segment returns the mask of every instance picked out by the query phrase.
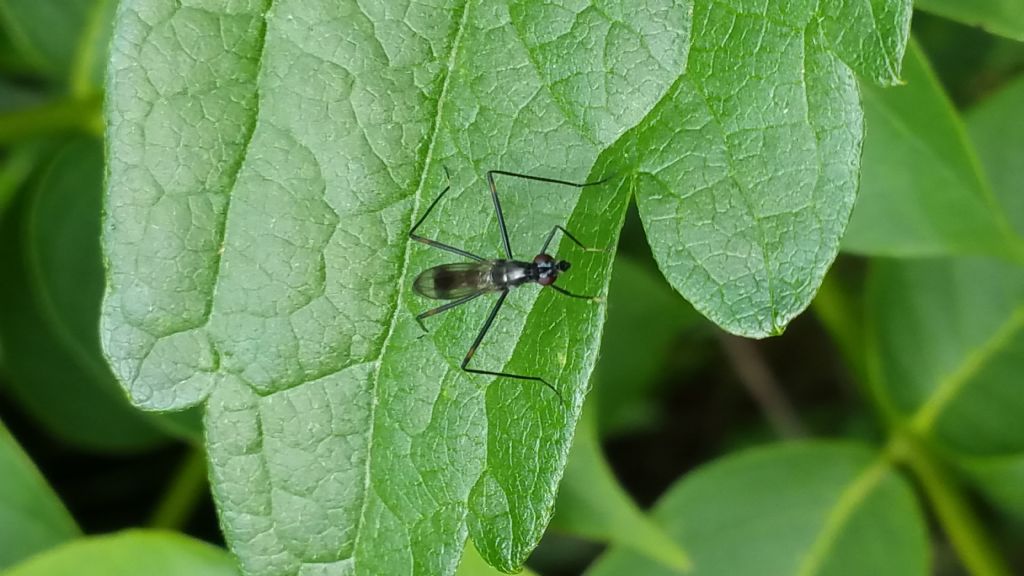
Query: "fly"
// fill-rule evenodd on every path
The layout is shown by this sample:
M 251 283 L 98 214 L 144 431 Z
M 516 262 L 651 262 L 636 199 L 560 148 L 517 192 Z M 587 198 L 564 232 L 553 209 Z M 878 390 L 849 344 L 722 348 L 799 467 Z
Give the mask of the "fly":
M 486 259 L 462 249 L 417 235 L 416 231 L 439 202 L 451 189 L 450 183 L 431 204 L 409 232 L 411 239 L 465 258 L 470 261 L 438 265 L 424 271 L 414 280 L 413 291 L 424 297 L 448 302 L 417 315 L 416 319 L 425 332 L 424 319 L 442 313 L 469 302 L 485 294 L 498 293 L 498 297 L 486 318 L 480 330 L 461 363 L 461 369 L 470 373 L 538 382 L 549 388 L 562 400 L 562 394 L 542 377 L 516 374 L 471 368 L 469 364 L 493 323 L 511 289 L 531 283 L 550 288 L 568 297 L 596 301 L 597 297 L 572 293 L 555 284 L 560 274 L 570 269 L 570 262 L 552 256 L 546 251 L 558 231 L 587 252 L 601 252 L 605 250 L 587 247 L 560 224 L 552 228 L 536 256 L 529 262 L 514 259 L 504 218 L 493 176 L 502 175 L 540 182 L 558 184 L 580 188 L 604 183 L 608 178 L 595 182 L 579 183 L 498 170 L 492 170 L 485 173 L 498 223 L 506 258 Z

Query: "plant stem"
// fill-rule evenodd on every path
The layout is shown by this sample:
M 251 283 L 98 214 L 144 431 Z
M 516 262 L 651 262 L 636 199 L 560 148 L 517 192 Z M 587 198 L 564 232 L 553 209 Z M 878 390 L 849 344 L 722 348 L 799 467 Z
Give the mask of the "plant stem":
M 34 137 L 72 130 L 78 130 L 97 135 L 102 135 L 101 99 L 98 95 L 83 99 L 66 98 L 29 108 L 24 108 L 0 114 L 0 145 L 16 143 Z
M 191 517 L 197 504 L 204 493 L 207 483 L 205 452 L 196 448 L 191 448 L 187 453 L 177 473 L 152 514 L 149 524 L 151 528 L 159 528 L 180 530 Z
M 888 450 L 894 459 L 907 465 L 919 481 L 936 513 L 938 520 L 967 570 L 974 576 L 1011 576 L 1010 571 L 976 515 L 957 488 L 957 483 L 927 449 L 925 445 L 905 432 L 897 432 L 890 442 Z

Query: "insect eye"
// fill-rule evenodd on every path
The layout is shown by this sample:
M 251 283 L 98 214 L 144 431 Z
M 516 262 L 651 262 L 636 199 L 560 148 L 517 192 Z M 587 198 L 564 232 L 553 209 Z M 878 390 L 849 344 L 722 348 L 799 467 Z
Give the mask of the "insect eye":
M 554 260 L 551 256 L 547 254 L 542 253 L 535 256 L 534 261 L 535 264 L 550 264 L 554 262 Z
M 538 284 L 543 286 L 547 286 L 553 284 L 556 278 L 555 274 L 543 274 L 537 280 Z

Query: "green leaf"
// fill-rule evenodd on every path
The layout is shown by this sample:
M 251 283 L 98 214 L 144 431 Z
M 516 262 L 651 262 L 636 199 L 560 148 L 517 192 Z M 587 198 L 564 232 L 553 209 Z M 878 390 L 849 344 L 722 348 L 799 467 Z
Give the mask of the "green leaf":
M 655 523 L 639 509 L 622 486 L 618 483 L 601 450 L 593 417 L 584 416 L 580 423 L 569 458 L 551 527 L 575 535 L 630 549 L 660 563 L 678 573 L 688 571 L 692 566 L 685 551 Z
M 1024 348 L 1024 270 L 998 261 L 975 259 L 952 260 L 880 261 L 874 265 L 868 287 L 867 303 L 874 350 L 873 380 L 899 413 L 909 420 L 919 434 L 933 435 L 949 448 L 975 454 L 993 454 L 1024 449 L 1024 429 L 1017 425 L 1024 401 L 1017 385 L 1021 353 Z
M 863 127 L 858 91 L 851 69 L 889 85 L 897 80 L 910 17 L 909 1 L 873 0 L 869 2 L 767 3 L 738 9 L 706 1 L 695 3 L 694 40 L 686 73 L 657 107 L 616 146 L 616 153 L 635 162 L 632 185 L 654 255 L 667 279 L 703 314 L 730 332 L 755 338 L 777 334 L 808 305 L 835 255 L 855 198 Z
M 411 317 L 431 305 L 407 292 L 417 271 L 455 258 L 407 241 L 409 227 L 447 183 L 442 166 L 450 168 L 452 189 L 421 232 L 490 257 L 500 253 L 483 173 L 496 168 L 579 181 L 611 173 L 611 141 L 649 110 L 678 75 L 688 41 L 687 6 L 664 1 L 645 11 L 626 10 L 626 3 L 566 11 L 529 4 L 470 3 L 404 10 L 331 2 L 305 4 L 231 3 L 217 6 L 126 0 L 118 10 L 108 87 L 109 169 L 105 246 L 110 277 L 102 333 L 108 359 L 135 403 L 149 409 L 175 409 L 204 402 L 213 487 L 227 539 L 249 573 L 274 575 L 318 568 L 366 574 L 443 574 L 452 573 L 468 532 L 490 564 L 515 571 L 539 540 L 548 521 L 599 341 L 604 306 L 530 288 L 515 291 L 474 360 L 475 367 L 541 375 L 560 388 L 569 408 L 539 384 L 467 376 L 458 367 L 492 301 L 485 297 L 435 319 L 425 339 Z M 554 224 L 564 224 L 590 246 L 614 246 L 629 194 L 619 179 L 583 191 L 498 177 L 515 255 L 528 259 Z M 583 253 L 564 241 L 558 251 L 575 264 L 560 283 L 570 290 L 601 294 L 609 281 L 610 255 Z M 564 76 L 565 66 L 604 61 L 601 69 L 586 69 L 586 83 Z
M 937 442 L 1001 507 L 1024 516 L 1024 504 L 1018 492 L 1024 476 L 1024 433 L 1019 424 L 1024 402 L 1018 380 L 1024 356 L 1024 270 L 1000 261 L 963 259 L 951 261 L 878 262 L 869 281 L 868 311 L 876 332 L 871 336 L 874 346 L 872 382 L 893 413 L 910 425 L 917 434 Z
M 874 347 L 874 385 L 895 415 L 910 422 L 916 432 L 939 443 L 999 506 L 1024 517 L 1024 505 L 1019 488 L 1024 479 L 1024 433 L 1019 425 L 1019 415 L 1024 408 L 1024 395 L 1020 394 L 1019 376 L 1024 356 L 1024 270 L 1005 262 L 975 259 L 958 259 L 945 261 L 881 262 L 874 267 L 868 291 L 868 311 L 874 330 L 870 340 Z M 1024 139 L 1015 127 L 1024 125 L 1024 83 L 1019 82 L 982 104 L 969 116 L 969 128 L 997 194 L 1020 230 L 1024 230 L 1024 219 L 1019 211 L 1019 159 L 1024 152 Z
M 147 448 L 167 437 L 156 425 L 168 419 L 141 413 L 130 406 L 101 356 L 97 327 L 104 283 L 99 241 L 103 158 L 99 142 L 78 138 L 61 147 L 44 171 L 35 187 L 11 208 L 1 228 L 5 240 L 0 245 L 0 256 L 6 276 L 0 287 L 0 330 L 11 393 L 52 433 L 73 444 L 100 450 L 135 450 Z M 193 427 L 190 434 L 196 438 L 199 432 Z
M 1024 41 L 1024 9 L 1018 0 L 971 0 L 967 2 L 960 0 L 916 0 L 915 5 L 919 8 L 969 25 L 978 26 L 992 33 L 997 34 L 1020 41 Z
M 80 532 L 74 521 L 59 499 L 4 425 L 0 422 L 0 511 L 0 564 L 0 571 L 28 557 L 76 537 Z
M 862 254 L 906 257 L 972 253 L 991 254 L 1010 257 L 1024 255 L 1024 242 L 1012 232 L 985 179 L 960 119 L 917 44 L 912 42 L 905 61 L 906 86 L 884 90 L 864 84 L 863 89 L 868 135 L 865 142 L 861 192 L 843 244 L 844 250 Z
M 771 446 L 726 457 L 686 476 L 669 491 L 656 508 L 655 517 L 690 553 L 694 564 L 693 576 L 751 574 L 765 576 L 830 574 L 911 576 L 928 574 L 928 542 L 925 521 L 906 482 L 883 457 L 860 445 L 823 442 L 812 442 Z M 607 553 L 587 572 L 588 576 L 660 575 L 672 572 L 638 555 L 616 548 Z
M 36 556 L 0 574 L 4 576 L 135 576 L 141 573 L 151 576 L 237 576 L 239 573 L 231 556 L 221 549 L 208 544 L 173 532 L 132 530 L 108 535 L 79 539 Z
M 598 428 L 603 437 L 620 434 L 655 425 L 662 417 L 662 408 L 655 389 L 659 379 L 670 369 L 665 368 L 671 358 L 671 373 L 681 378 L 688 367 L 698 367 L 709 350 L 698 339 L 708 335 L 707 324 L 694 309 L 679 298 L 663 278 L 631 258 L 620 253 L 615 259 L 608 297 L 608 314 L 600 353 L 594 376 L 595 386 L 589 402 L 597 411 Z

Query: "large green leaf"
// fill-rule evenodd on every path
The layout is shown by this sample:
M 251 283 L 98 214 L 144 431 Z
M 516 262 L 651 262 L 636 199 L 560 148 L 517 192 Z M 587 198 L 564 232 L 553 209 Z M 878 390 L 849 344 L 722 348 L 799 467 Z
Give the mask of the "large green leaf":
M 976 25 L 990 32 L 1018 40 L 1024 41 L 1024 7 L 1019 0 L 916 0 L 915 5 L 924 10 L 971 25 Z
M 59 499 L 4 425 L 0 422 L 0 494 L 0 560 L 0 571 L 28 557 L 76 537 L 80 532 L 74 521 Z
M 167 437 L 155 424 L 168 418 L 143 414 L 131 407 L 101 356 L 97 327 L 104 284 L 99 241 L 103 162 L 101 145 L 94 140 L 76 139 L 61 147 L 54 158 L 49 160 L 36 185 L 11 208 L 1 228 L 4 240 L 0 244 L 0 256 L 6 276 L 0 284 L 0 335 L 5 351 L 10 392 L 50 431 L 70 443 L 101 450 L 132 450 L 146 448 Z M 198 438 L 198 430 L 193 426 L 191 434 Z
M 726 457 L 682 478 L 657 505 L 654 517 L 690 552 L 694 565 L 693 576 L 755 574 L 759 576 L 872 575 L 912 576 L 928 574 L 928 543 L 925 521 L 906 482 L 881 455 L 859 445 L 816 442 L 772 446 Z M 587 572 L 588 576 L 662 576 L 673 572 L 633 552 L 614 547 Z
M 135 576 L 141 574 L 149 576 L 235 576 L 239 573 L 232 558 L 223 550 L 197 540 L 172 532 L 134 530 L 109 535 L 79 539 L 40 554 L 0 574 L 4 576 Z
M 151 409 L 176 409 L 205 401 L 213 487 L 228 540 L 249 573 L 278 575 L 313 569 L 364 574 L 441 574 L 453 572 L 468 531 L 489 563 L 513 571 L 533 548 L 546 526 L 599 340 L 604 307 L 529 288 L 514 292 L 474 362 L 479 367 L 542 375 L 561 389 L 568 406 L 540 385 L 467 376 L 457 367 L 491 303 L 487 297 L 437 318 L 430 338 L 423 338 L 411 316 L 430 305 L 407 292 L 415 273 L 452 257 L 407 241 L 408 228 L 447 183 L 442 166 L 451 171 L 453 189 L 422 232 L 492 257 L 500 250 L 482 173 L 496 167 L 579 181 L 606 173 L 593 167 L 601 151 L 651 107 L 680 72 L 688 43 L 688 9 L 667 1 L 636 12 L 623 3 L 566 10 L 529 3 L 366 8 L 351 2 L 185 4 L 130 0 L 118 10 L 109 84 L 109 187 L 105 244 L 110 263 L 103 335 L 108 358 L 136 404 Z M 589 245 L 614 246 L 629 191 L 619 180 L 583 191 L 498 177 L 515 255 L 529 258 L 554 224 L 564 223 Z M 575 266 L 561 281 L 567 289 L 601 294 L 607 284 L 611 255 L 579 253 L 570 246 L 562 250 Z M 610 56 L 581 83 L 563 75 L 565 62 L 589 62 L 606 51 Z
M 872 325 L 873 363 L 875 387 L 897 415 L 908 420 L 918 433 L 935 440 L 1003 507 L 1024 517 L 1024 499 L 1019 488 L 1024 480 L 1024 434 L 1019 417 L 1024 407 L 1019 375 L 1024 364 L 1024 269 L 1002 261 L 961 259 L 940 261 L 881 262 L 874 268 L 868 292 L 868 311 Z M 1020 210 L 1019 159 L 1024 152 L 1024 139 L 1014 127 L 1024 124 L 1024 83 L 1019 82 L 983 104 L 969 116 L 969 128 L 997 194 L 1018 230 L 1024 230 L 1024 215 Z
M 513 571 L 536 544 L 547 522 L 599 340 L 604 307 L 526 288 L 513 294 L 474 362 L 479 367 L 542 375 L 557 385 L 569 406 L 537 384 L 467 377 L 456 368 L 491 303 L 485 297 L 444 315 L 424 340 L 409 316 L 427 307 L 406 292 L 416 271 L 452 258 L 406 241 L 407 229 L 446 183 L 441 165 L 450 167 L 452 190 L 422 232 L 488 256 L 500 254 L 482 175 L 493 167 L 581 181 L 618 173 L 608 184 L 580 191 L 499 178 L 511 239 L 519 257 L 529 257 L 553 224 L 564 223 L 591 246 L 613 246 L 632 189 L 646 202 L 683 203 L 683 211 L 645 210 L 649 234 L 670 280 L 706 314 L 736 333 L 773 334 L 805 307 L 834 253 L 854 194 L 861 125 L 851 68 L 886 84 L 896 81 L 909 19 L 909 3 L 898 0 L 757 8 L 697 3 L 701 31 L 696 73 L 680 77 L 689 44 L 690 5 L 666 0 L 637 9 L 627 1 L 558 6 L 536 1 L 369 8 L 350 2 L 192 4 L 128 0 L 119 9 L 110 69 L 108 114 L 110 172 L 105 245 L 111 268 L 103 335 L 108 358 L 136 404 L 151 409 L 175 409 L 205 402 L 214 489 L 229 542 L 251 573 L 293 573 L 310 564 L 368 574 L 451 573 L 467 531 L 488 563 Z M 562 242 L 575 267 L 560 282 L 570 290 L 600 294 L 608 283 L 610 256 L 581 253 Z M 695 260 L 665 259 L 673 244 L 694 250 Z M 715 202 L 690 192 L 722 181 Z M 693 284 L 685 269 L 696 265 L 712 274 Z M 744 200 L 756 183 L 755 228 Z
M 887 85 L 896 83 L 910 19 L 910 3 L 897 0 L 863 2 L 741 3 L 735 6 L 703 0 L 695 3 L 694 41 L 686 73 L 645 120 L 616 146 L 616 153 L 634 161 L 632 185 L 654 254 L 667 278 L 698 310 L 730 332 L 757 338 L 777 334 L 810 302 L 836 252 L 855 199 L 863 127 L 858 91 L 852 71 Z
M 1024 242 L 1012 232 L 982 172 L 958 114 L 945 94 L 922 51 L 912 42 L 904 63 L 906 86 L 883 90 L 864 84 L 863 89 L 868 132 L 865 143 L 861 190 L 843 245 L 844 250 L 864 254 L 908 257 L 964 253 L 982 253 L 1003 256 L 1024 256 Z

